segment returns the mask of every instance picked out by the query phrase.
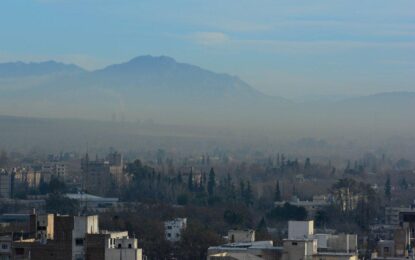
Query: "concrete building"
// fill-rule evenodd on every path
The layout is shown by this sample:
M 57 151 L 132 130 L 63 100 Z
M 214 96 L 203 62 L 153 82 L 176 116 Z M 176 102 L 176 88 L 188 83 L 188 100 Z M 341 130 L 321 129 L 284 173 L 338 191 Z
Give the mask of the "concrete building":
M 57 178 L 60 180 L 64 181 L 66 176 L 66 166 L 64 163 L 58 162 L 49 162 L 41 165 L 41 173 L 43 180 L 43 181 L 48 182 L 53 178 Z
M 385 224 L 390 225 L 398 226 L 400 223 L 400 217 L 399 217 L 401 213 L 415 213 L 415 208 L 411 206 L 412 207 L 386 207 L 385 210 Z
M 289 221 L 288 224 L 288 238 L 289 240 L 298 239 L 303 239 L 312 238 L 312 237 L 314 233 L 314 221 L 310 220 L 311 221 Z
M 88 234 L 86 238 L 86 260 L 142 260 L 142 249 L 139 249 L 137 243 L 137 239 L 128 237 L 128 231 L 120 232 L 114 232 L 102 231 L 98 234 Z
M 229 229 L 227 238 L 230 243 L 247 242 L 254 242 L 255 240 L 255 230 L 249 229 L 247 230 L 230 230 Z
M 356 260 L 358 259 L 358 255 L 354 253 L 350 253 L 334 252 L 317 252 L 317 254 L 313 255 L 313 260 Z
M 109 260 L 142 260 L 142 251 L 138 248 L 137 239 L 128 237 L 128 232 L 117 232 L 99 231 L 98 226 L 98 216 L 65 216 L 49 214 L 39 215 L 31 214 L 28 221 L 27 232 L 28 236 L 14 237 L 10 239 L 2 241 L 0 236 L 0 244 L 4 244 L 4 252 L 0 251 L 0 258 L 2 255 L 10 257 L 5 259 L 46 260 L 84 260 L 88 259 L 92 260 L 96 259 Z M 10 248 L 7 256 L 6 244 L 10 243 Z
M 243 260 L 247 259 L 300 260 L 357 260 L 358 251 L 357 248 L 357 235 L 343 234 L 314 234 L 314 225 L 313 221 L 288 221 L 288 238 L 283 240 L 283 247 L 277 247 L 273 245 L 273 241 L 254 241 L 230 243 L 219 246 L 208 247 L 208 259 L 237 259 Z M 241 231 L 239 232 L 231 231 L 227 234 L 237 234 L 241 236 L 234 236 L 235 239 L 248 240 L 254 237 L 247 231 Z
M 393 240 L 379 240 L 377 246 L 377 255 L 385 258 L 390 257 L 395 257 L 396 253 L 395 252 L 395 241 Z
M 36 225 L 35 229 L 36 231 L 36 236 L 35 238 L 40 240 L 40 242 L 45 244 L 48 240 L 52 240 L 54 237 L 54 224 L 55 216 L 52 214 L 43 214 L 39 215 L 31 215 L 31 222 L 36 221 L 36 223 L 30 225 Z M 35 218 L 34 220 L 32 219 Z
M 252 259 L 267 259 L 265 260 L 281 259 L 282 255 L 283 249 L 282 247 L 278 247 L 273 245 L 273 241 L 255 241 L 251 242 L 230 243 L 219 246 L 208 247 L 208 260 L 219 259 L 235 259 L 239 260 Z
M 0 236 L 0 260 L 7 260 L 11 259 L 12 243 L 12 235 L 3 235 L 5 236 Z
M 30 188 L 37 188 L 39 185 L 41 178 L 41 171 L 37 169 L 29 168 L 16 168 L 18 169 L 14 169 L 13 174 L 14 172 L 14 181 L 18 183 L 22 183 L 26 185 Z
M 12 194 L 12 185 L 13 181 L 12 174 L 8 173 L 7 171 L 3 170 L 0 169 L 0 198 L 11 198 Z
M 169 221 L 164 222 L 165 232 L 165 239 L 168 241 L 172 242 L 176 242 L 180 241 L 182 232 L 187 226 L 187 218 L 176 218 L 176 219 Z
M 298 260 L 313 259 L 313 255 L 317 254 L 317 241 L 318 240 L 314 239 L 302 238 L 304 239 L 287 239 L 283 241 L 283 251 L 282 260 Z
M 84 243 L 86 234 L 91 234 L 98 233 L 98 216 L 54 216 L 53 225 L 53 239 L 44 240 L 34 239 L 36 238 L 17 241 L 13 242 L 13 247 L 12 256 L 18 259 L 29 259 L 50 260 L 54 259 L 59 260 L 81 260 L 85 259 L 85 247 Z M 45 233 L 52 233 L 50 231 Z
M 124 175 L 123 171 L 124 167 L 122 155 L 116 152 L 112 152 L 104 159 L 99 159 L 98 157 L 94 160 L 90 160 L 88 153 L 81 161 L 81 167 L 83 174 L 85 189 L 90 193 L 98 195 L 104 195 L 105 192 L 108 191 L 112 184 L 120 185 L 124 184 Z
M 318 252 L 331 252 L 352 253 L 357 253 L 358 248 L 357 239 L 357 234 L 313 234 L 313 238 L 317 240 Z

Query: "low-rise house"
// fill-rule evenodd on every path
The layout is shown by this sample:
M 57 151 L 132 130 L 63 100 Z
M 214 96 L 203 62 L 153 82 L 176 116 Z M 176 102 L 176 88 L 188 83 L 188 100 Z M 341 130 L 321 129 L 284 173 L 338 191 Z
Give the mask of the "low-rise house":
M 230 243 L 245 242 L 254 242 L 255 240 L 255 230 L 249 229 L 246 230 L 230 230 L 229 229 L 227 238 Z
M 128 237 L 128 231 L 120 232 L 101 231 L 99 234 L 87 234 L 86 239 L 86 260 L 111 260 L 115 259 L 142 260 L 142 249 L 139 249 L 137 243 L 137 239 Z
M 235 259 L 239 260 L 250 259 L 299 260 L 357 260 L 358 251 L 357 250 L 357 235 L 343 234 L 314 234 L 314 221 L 288 221 L 288 238 L 283 240 L 283 247 L 274 246 L 272 241 L 257 241 L 233 243 L 208 248 L 208 259 Z

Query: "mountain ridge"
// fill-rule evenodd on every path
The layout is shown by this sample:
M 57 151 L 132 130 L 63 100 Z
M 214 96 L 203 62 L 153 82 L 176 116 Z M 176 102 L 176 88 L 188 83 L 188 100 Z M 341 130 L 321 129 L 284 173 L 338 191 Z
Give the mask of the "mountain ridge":
M 110 119 L 113 115 L 131 120 L 151 118 L 158 122 L 187 124 L 195 122 L 203 124 L 214 122 L 218 125 L 266 124 L 291 124 L 301 128 L 301 123 L 314 124 L 318 120 L 331 123 L 328 119 L 345 116 L 349 119 L 358 118 L 361 123 L 373 114 L 384 114 L 402 121 L 404 117 L 415 105 L 415 92 L 385 92 L 333 102 L 307 103 L 297 103 L 285 98 L 269 96 L 257 90 L 238 77 L 223 73 L 218 73 L 190 64 L 178 62 L 171 57 L 146 55 L 136 57 L 122 63 L 110 65 L 98 70 L 87 71 L 75 65 L 61 63 L 52 61 L 40 63 L 2 63 L 24 69 L 16 73 L 19 77 L 0 76 L 0 110 L 3 114 L 48 117 L 60 117 Z M 31 73 L 27 68 L 32 66 L 44 68 Z

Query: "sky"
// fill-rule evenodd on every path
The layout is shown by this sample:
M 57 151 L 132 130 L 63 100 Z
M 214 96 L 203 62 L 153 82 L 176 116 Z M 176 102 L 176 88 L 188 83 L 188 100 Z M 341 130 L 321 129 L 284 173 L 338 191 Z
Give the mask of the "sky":
M 238 76 L 266 94 L 301 100 L 312 99 L 338 98 L 394 91 L 415 91 L 415 0 L 350 0 L 346 1 L 330 0 L 211 0 L 207 1 L 181 0 L 0 0 L 0 62 L 15 61 L 33 61 L 54 60 L 76 64 L 91 70 L 104 67 L 109 64 L 123 62 L 140 55 L 170 56 L 181 62 L 191 63 L 216 72 L 223 72 Z

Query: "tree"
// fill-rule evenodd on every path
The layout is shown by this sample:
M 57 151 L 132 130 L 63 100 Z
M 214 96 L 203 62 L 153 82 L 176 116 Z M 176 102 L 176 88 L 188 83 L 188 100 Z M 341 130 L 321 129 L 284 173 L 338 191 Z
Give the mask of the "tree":
M 59 193 L 51 193 L 46 200 L 46 208 L 47 212 L 53 213 L 66 214 L 75 215 L 79 212 L 79 208 L 80 210 L 79 204 L 76 200 L 70 199 L 63 195 Z
M 281 201 L 281 197 L 280 186 L 279 181 L 277 181 L 276 186 L 274 198 L 275 201 Z
M 177 202 L 178 204 L 183 206 L 188 204 L 188 198 L 187 194 L 183 193 L 184 194 L 180 194 L 177 198 Z
M 182 236 L 181 240 L 178 245 L 179 246 L 178 255 L 179 253 L 178 259 L 188 260 L 199 259 L 207 259 L 207 249 L 211 246 L 219 245 L 223 243 L 223 239 L 214 231 L 208 228 L 207 226 L 197 222 L 190 222 L 186 229 L 182 232 Z
M 325 227 L 325 226 L 329 221 L 330 220 L 328 215 L 327 211 L 323 209 L 324 210 L 319 210 L 316 212 L 315 219 L 316 225 L 319 227 Z
M 224 213 L 224 216 L 223 216 L 226 223 L 233 227 L 237 227 L 242 224 L 244 219 L 243 214 L 234 210 L 227 209 Z
M 189 191 L 193 191 L 193 175 L 192 170 L 191 170 L 188 177 L 188 189 Z
M 60 180 L 56 177 L 52 177 L 49 183 L 49 192 L 52 193 L 65 193 L 66 191 L 66 187 L 65 183 Z
M 41 176 L 41 177 L 38 188 L 39 192 L 39 193 L 43 195 L 48 193 L 49 191 L 49 187 L 48 183 L 45 182 L 43 176 Z
M 366 230 L 368 229 L 370 224 L 374 222 L 379 212 L 380 204 L 380 199 L 376 193 L 370 185 L 362 182 L 358 182 L 353 179 L 347 178 L 340 180 L 332 186 L 330 190 L 335 202 L 332 209 L 326 212 L 333 216 L 340 221 L 337 223 L 358 225 L 359 228 Z
M 215 188 L 216 182 L 215 177 L 215 173 L 212 167 L 209 174 L 208 185 L 208 192 L 209 196 L 213 196 Z
M 267 213 L 267 217 L 270 219 L 277 221 L 300 220 L 305 220 L 307 217 L 307 212 L 305 208 L 303 207 L 299 207 L 292 205 L 288 203 L 286 203 L 282 206 L 278 206 L 274 208 Z
M 405 177 L 404 177 L 400 180 L 399 184 L 401 189 L 406 190 L 408 189 L 408 184 Z
M 391 199 L 391 183 L 390 176 L 388 173 L 387 178 L 385 184 L 385 196 L 388 201 L 392 200 Z
M 266 222 L 264 217 L 263 216 L 261 220 L 258 224 L 256 228 L 255 233 L 256 240 L 270 240 L 271 238 L 268 232 Z
M 244 194 L 244 201 L 247 206 L 249 206 L 253 204 L 253 193 L 250 182 L 248 181 L 247 180 L 246 188 Z
M 304 167 L 305 169 L 309 169 L 311 165 L 310 158 L 306 158 Z

